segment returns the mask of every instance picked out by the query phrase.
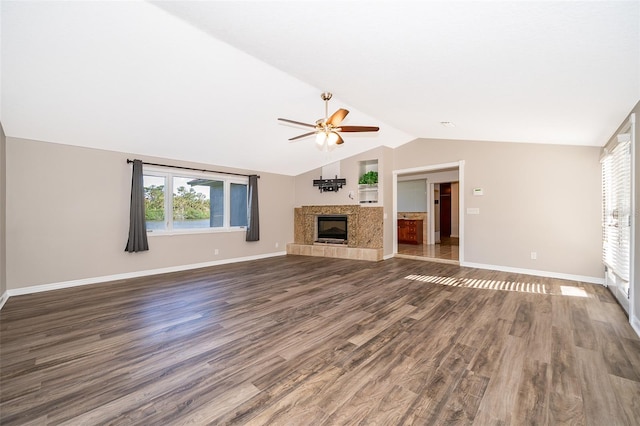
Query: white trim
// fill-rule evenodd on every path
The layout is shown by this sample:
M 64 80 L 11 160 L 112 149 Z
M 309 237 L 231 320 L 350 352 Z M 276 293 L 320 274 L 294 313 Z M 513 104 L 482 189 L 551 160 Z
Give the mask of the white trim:
M 163 230 L 147 230 L 147 238 L 158 237 L 163 237 L 181 235 L 190 235 L 197 234 L 218 233 L 241 232 L 246 232 L 246 227 L 216 227 L 212 228 L 187 228 L 176 230 L 169 231 Z
M 135 278 L 166 273 L 183 271 L 226 264 L 256 260 L 286 255 L 286 251 L 273 253 L 214 261 L 155 269 L 97 277 L 69 281 L 39 285 L 15 289 L 7 290 L 8 296 L 14 296 L 67 288 L 127 279 Z
M 465 245 L 465 211 L 466 213 L 465 204 L 466 195 L 465 192 L 465 174 L 464 172 L 465 160 L 460 160 L 458 165 L 459 181 L 459 216 L 459 261 L 461 265 L 464 261 Z
M 630 254 L 629 287 L 629 309 L 628 314 L 630 319 L 633 318 L 635 322 L 630 321 L 632 326 L 640 337 L 640 323 L 636 317 L 635 294 L 636 279 L 635 276 L 635 250 L 636 246 L 635 231 L 638 224 L 636 218 L 638 214 L 631 214 L 630 233 Z M 636 118 L 635 113 L 630 113 L 629 123 L 631 137 L 630 152 L 631 157 L 630 162 L 631 180 L 630 184 L 631 200 L 631 212 L 637 212 L 636 187 L 636 170 L 635 151 L 637 147 L 635 127 Z
M 461 262 L 460 265 L 464 267 L 493 270 L 507 272 L 522 274 L 568 280 L 603 285 L 604 287 L 605 281 L 603 277 L 594 277 L 569 274 L 548 271 L 517 268 L 505 266 L 482 264 L 470 262 Z
M 640 319 L 636 318 L 638 317 L 632 316 L 634 317 L 630 317 L 630 323 L 632 327 L 638 336 L 640 337 Z
M 7 301 L 9 297 L 8 291 L 5 291 L 0 297 L 0 311 L 4 305 Z
M 404 174 L 424 172 L 435 171 L 443 169 L 455 168 L 459 167 L 461 163 L 464 163 L 464 159 L 460 161 L 452 162 L 426 166 L 404 169 L 394 170 L 393 172 L 396 176 L 399 174 Z
M 383 260 L 388 260 L 393 258 L 394 257 L 396 256 L 394 254 L 391 254 L 383 256 Z
M 465 205 L 464 201 L 465 197 L 464 190 L 464 170 L 465 160 L 458 160 L 460 161 L 418 167 L 412 168 L 395 170 L 392 172 L 393 182 L 393 216 L 392 220 L 393 228 L 393 255 L 398 254 L 397 239 L 397 215 L 398 211 L 397 200 L 397 193 L 398 175 L 413 173 L 429 172 L 454 168 L 458 168 L 459 186 L 459 253 L 459 262 L 464 262 L 464 211 Z M 429 208 L 429 223 L 433 223 L 433 211 Z M 433 236 L 430 234 L 430 238 Z
M 435 183 L 428 181 L 428 206 L 430 209 L 428 213 L 428 217 L 426 225 L 428 229 L 428 241 L 432 244 L 434 244 L 441 239 L 439 239 L 439 231 L 436 239 L 435 224 L 435 206 L 434 202 L 435 198 Z
M 398 174 L 395 170 L 392 175 L 392 190 L 393 192 L 392 201 L 392 251 L 391 256 L 393 257 L 398 251 L 398 246 L 397 239 L 398 241 L 397 229 L 398 225 L 397 222 L 398 204 L 397 206 L 398 180 Z

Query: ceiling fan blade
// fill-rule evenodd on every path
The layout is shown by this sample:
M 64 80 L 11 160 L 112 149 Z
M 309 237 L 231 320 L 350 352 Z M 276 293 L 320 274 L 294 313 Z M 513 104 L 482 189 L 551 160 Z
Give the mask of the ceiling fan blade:
M 310 124 L 296 121 L 282 118 L 278 118 L 278 120 L 283 121 L 289 123 L 295 124 L 303 126 L 315 128 L 317 126 L 314 124 Z
M 309 132 L 289 139 L 287 140 L 292 141 L 299 139 L 312 135 L 316 133 L 314 130 L 313 132 Z
M 337 111 L 332 114 L 332 116 L 327 119 L 327 124 L 330 124 L 334 126 L 338 126 L 343 120 L 349 112 L 348 110 L 344 109 L 338 109 Z
M 344 132 L 374 132 L 379 130 L 379 127 L 375 126 L 341 126 L 336 130 Z
M 344 143 L 344 142 L 343 138 L 337 133 L 336 132 L 332 132 L 337 136 L 336 145 L 339 145 Z

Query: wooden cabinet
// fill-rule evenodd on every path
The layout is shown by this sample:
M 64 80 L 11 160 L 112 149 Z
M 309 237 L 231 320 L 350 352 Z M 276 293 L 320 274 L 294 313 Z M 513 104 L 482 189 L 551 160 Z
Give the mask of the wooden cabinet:
M 422 244 L 423 240 L 423 220 L 412 220 L 400 219 L 397 221 L 398 225 L 398 243 L 418 244 Z

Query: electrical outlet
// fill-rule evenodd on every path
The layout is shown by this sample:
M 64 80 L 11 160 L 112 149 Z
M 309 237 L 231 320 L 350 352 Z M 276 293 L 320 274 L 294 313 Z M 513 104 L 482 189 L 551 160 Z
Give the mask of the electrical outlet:
M 279 242 L 276 242 L 275 244 L 275 248 L 278 248 L 279 246 Z
M 536 260 L 537 258 L 537 252 L 532 251 L 530 255 L 531 260 Z
M 215 249 L 214 251 L 214 255 L 218 255 L 219 253 L 219 249 Z

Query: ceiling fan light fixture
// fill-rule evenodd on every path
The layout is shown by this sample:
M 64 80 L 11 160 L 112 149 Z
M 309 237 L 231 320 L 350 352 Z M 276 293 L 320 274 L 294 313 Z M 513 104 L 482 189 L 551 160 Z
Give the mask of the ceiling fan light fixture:
M 325 152 L 333 151 L 337 146 L 337 141 L 339 140 L 339 136 L 333 132 L 325 131 L 321 131 L 316 134 L 316 145 L 319 150 Z
M 333 132 L 329 132 L 327 136 L 327 144 L 330 146 L 336 146 L 339 139 L 339 137 L 337 133 Z
M 318 147 L 319 148 L 321 149 L 325 144 L 327 140 L 327 135 L 325 132 L 321 131 L 316 134 L 315 140 Z

